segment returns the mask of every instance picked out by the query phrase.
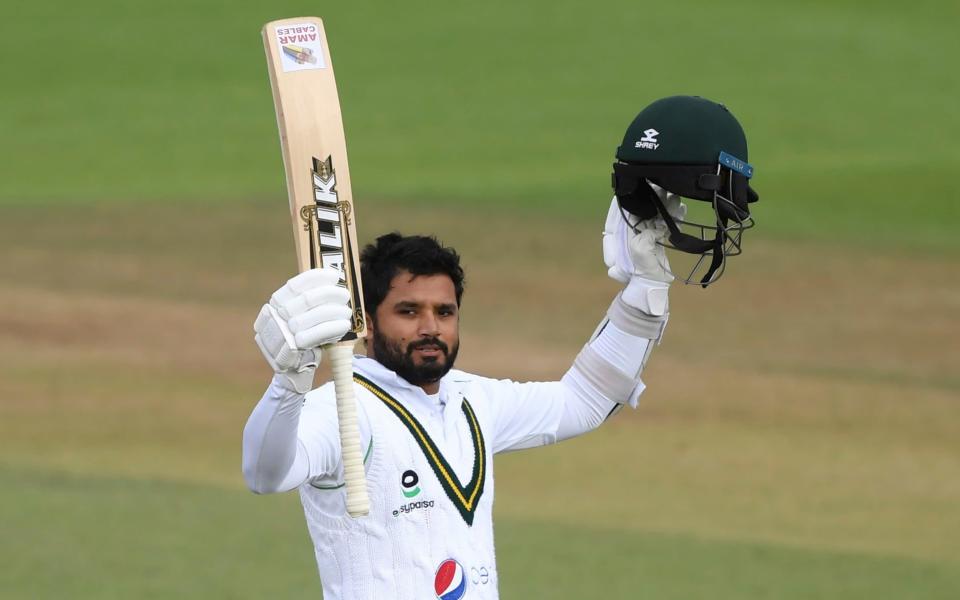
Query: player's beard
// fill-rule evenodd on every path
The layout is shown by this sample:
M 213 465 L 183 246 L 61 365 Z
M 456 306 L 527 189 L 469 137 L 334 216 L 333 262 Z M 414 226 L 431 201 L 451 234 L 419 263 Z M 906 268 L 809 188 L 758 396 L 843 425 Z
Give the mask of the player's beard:
M 375 358 L 381 364 L 394 372 L 411 384 L 419 386 L 439 381 L 453 366 L 459 350 L 459 342 L 455 343 L 451 351 L 446 343 L 436 338 L 425 338 L 409 343 L 405 350 L 395 341 L 375 333 L 371 336 Z M 430 357 L 419 365 L 414 362 L 413 355 L 414 350 L 426 346 L 436 346 L 441 352 L 443 356 L 442 362 L 439 357 Z

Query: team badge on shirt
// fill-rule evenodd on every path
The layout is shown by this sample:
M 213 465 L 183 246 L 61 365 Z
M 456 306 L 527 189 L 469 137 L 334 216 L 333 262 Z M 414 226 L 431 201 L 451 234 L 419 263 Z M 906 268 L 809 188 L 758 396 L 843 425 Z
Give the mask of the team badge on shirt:
M 464 597 L 467 583 L 463 568 L 455 559 L 446 559 L 439 566 L 436 572 L 434 585 L 436 594 L 439 600 L 459 600 Z

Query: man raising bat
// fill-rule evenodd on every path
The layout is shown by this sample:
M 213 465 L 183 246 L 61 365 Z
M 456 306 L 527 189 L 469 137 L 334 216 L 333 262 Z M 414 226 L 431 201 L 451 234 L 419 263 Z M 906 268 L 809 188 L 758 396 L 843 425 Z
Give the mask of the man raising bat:
M 603 254 L 609 276 L 624 284 L 597 328 L 560 381 L 529 383 L 492 379 L 454 369 L 460 344 L 459 319 L 465 278 L 457 253 L 432 237 L 386 234 L 365 248 L 361 255 L 361 278 L 367 317 L 367 355 L 354 360 L 354 377 L 363 460 L 370 500 L 370 515 L 353 519 L 347 514 L 333 384 L 311 389 L 320 346 L 340 339 L 351 327 L 347 293 L 337 285 L 339 272 L 315 268 L 292 278 L 272 296 L 255 323 L 257 342 L 276 374 L 249 418 L 243 435 L 243 471 L 248 487 L 258 494 L 298 489 L 314 546 L 325 599 L 490 599 L 499 597 L 493 535 L 494 453 L 528 449 L 568 439 L 596 428 L 625 404 L 635 406 L 644 387 L 640 375 L 668 320 L 668 287 L 674 279 L 663 248 L 670 247 L 709 259 L 709 274 L 696 282 L 706 285 L 717 279 L 727 256 L 739 251 L 741 230 L 749 226 L 748 202 L 757 198 L 747 184 L 746 140 L 734 117 L 721 105 L 696 97 L 671 97 L 655 102 L 636 117 L 618 151 L 614 182 L 617 193 L 610 206 L 603 235 Z M 703 234 L 695 239 L 680 229 L 688 224 L 680 195 L 712 203 L 717 222 L 697 226 Z

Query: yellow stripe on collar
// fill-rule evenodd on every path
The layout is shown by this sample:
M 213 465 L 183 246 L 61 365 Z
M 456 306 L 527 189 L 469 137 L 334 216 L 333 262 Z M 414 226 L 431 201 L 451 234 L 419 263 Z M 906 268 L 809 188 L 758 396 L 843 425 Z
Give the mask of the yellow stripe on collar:
M 397 416 L 410 432 L 421 449 L 444 490 L 468 525 L 472 525 L 474 514 L 484 486 L 486 466 L 486 453 L 483 435 L 475 413 L 467 399 L 463 398 L 462 408 L 470 430 L 474 449 L 474 467 L 470 481 L 465 486 L 461 485 L 452 468 L 424 428 L 405 406 L 364 376 L 354 373 L 355 382 L 381 400 L 386 407 Z

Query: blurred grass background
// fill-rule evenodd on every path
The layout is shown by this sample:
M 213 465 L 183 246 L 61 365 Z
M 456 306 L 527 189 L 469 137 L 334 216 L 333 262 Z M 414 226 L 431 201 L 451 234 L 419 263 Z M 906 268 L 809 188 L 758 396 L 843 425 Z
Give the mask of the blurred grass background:
M 749 134 L 759 185 L 771 201 L 763 207 L 767 234 L 856 238 L 874 245 L 877 237 L 924 247 L 954 246 L 951 225 L 959 215 L 949 184 L 960 156 L 960 123 L 953 114 L 960 83 L 952 66 L 960 47 L 953 30 L 960 11 L 957 4 L 938 0 L 872 3 L 869 11 L 854 2 L 807 2 L 797 6 L 741 0 L 723 4 L 693 0 L 648 6 L 620 0 L 586 11 L 579 2 L 490 2 L 468 7 L 441 2 L 407 4 L 283 2 L 269 7 L 252 2 L 126 2 L 99 0 L 81 6 L 58 1 L 10 6 L 1 26 L 6 78 L 0 197 L 7 201 L 188 200 L 205 202 L 283 196 L 271 97 L 264 93 L 264 60 L 255 34 L 262 23 L 279 15 L 323 13 L 330 30 L 357 191 L 371 198 L 490 204 L 592 215 L 595 200 L 609 192 L 606 171 L 624 126 L 648 100 L 676 93 L 696 93 L 724 101 L 739 117 Z
M 727 103 L 747 130 L 756 175 L 758 226 L 720 284 L 708 290 L 674 287 L 672 325 L 648 367 L 642 407 L 581 440 L 498 459 L 498 550 L 502 597 L 757 598 L 955 598 L 960 587 L 960 321 L 956 174 L 960 168 L 956 3 L 711 3 L 693 0 L 646 6 L 622 1 L 593 6 L 570 2 L 415 3 L 91 2 L 81 5 L 56 1 L 0 8 L 3 90 L 0 115 L 0 559 L 0 598 L 318 597 L 319 584 L 296 496 L 255 497 L 244 490 L 238 469 L 240 429 L 269 376 L 249 335 L 258 306 L 294 268 L 281 161 L 259 30 L 267 20 L 300 14 L 322 15 L 333 45 L 363 239 L 393 228 L 435 232 L 462 251 L 470 280 L 464 312 L 462 367 L 498 376 L 559 377 L 616 291 L 603 274 L 597 237 L 609 197 L 608 168 L 625 125 L 649 100 L 675 93 L 696 93 Z

